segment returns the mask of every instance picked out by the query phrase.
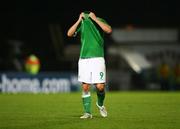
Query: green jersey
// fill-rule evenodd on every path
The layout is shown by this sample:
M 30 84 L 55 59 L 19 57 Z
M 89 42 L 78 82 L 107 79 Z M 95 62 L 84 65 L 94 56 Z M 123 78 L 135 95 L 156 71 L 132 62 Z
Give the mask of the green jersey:
M 81 43 L 80 58 L 84 58 L 99 57 L 104 57 L 104 42 L 103 38 L 104 34 L 103 30 L 92 20 L 90 20 L 92 19 L 88 17 L 84 19 L 83 19 L 77 31 L 78 32 L 80 32 L 81 38 Z M 101 21 L 106 23 L 103 19 L 99 18 L 100 21 L 101 19 Z

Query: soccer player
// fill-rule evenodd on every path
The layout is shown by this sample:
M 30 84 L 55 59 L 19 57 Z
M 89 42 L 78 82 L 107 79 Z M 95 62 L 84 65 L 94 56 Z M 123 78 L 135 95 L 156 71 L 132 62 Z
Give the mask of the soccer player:
M 107 23 L 104 19 L 97 17 L 96 16 L 93 12 L 85 11 L 86 12 L 82 12 L 79 16 L 79 19 L 70 27 L 67 33 L 67 36 L 72 37 L 76 36 L 78 32 L 79 34 L 80 32 L 81 40 L 81 45 L 80 56 L 78 64 L 78 81 L 82 82 L 82 100 L 85 113 L 79 118 L 83 118 L 82 119 L 92 118 L 91 109 L 91 100 L 90 89 L 90 85 L 95 85 L 97 90 L 97 100 L 96 104 L 99 109 L 100 113 L 102 117 L 107 117 L 107 112 L 105 107 L 103 104 L 105 97 L 105 89 L 106 75 L 106 71 L 104 55 L 104 32 L 108 34 L 112 32 L 111 26 L 107 24 Z

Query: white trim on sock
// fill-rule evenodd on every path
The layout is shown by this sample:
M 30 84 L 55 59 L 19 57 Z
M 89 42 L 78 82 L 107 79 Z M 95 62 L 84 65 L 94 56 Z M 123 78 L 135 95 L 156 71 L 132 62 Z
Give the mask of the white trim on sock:
M 91 96 L 90 92 L 84 92 L 83 90 L 82 94 L 82 98 L 90 97 Z

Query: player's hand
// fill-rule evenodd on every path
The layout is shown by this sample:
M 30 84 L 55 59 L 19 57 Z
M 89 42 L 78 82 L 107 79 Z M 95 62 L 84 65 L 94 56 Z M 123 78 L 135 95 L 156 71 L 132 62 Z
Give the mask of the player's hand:
M 84 19 L 84 15 L 83 12 L 79 15 L 79 19 L 78 20 L 80 21 Z
M 96 15 L 92 12 L 91 13 L 90 11 L 89 16 L 92 20 L 96 20 L 97 19 Z

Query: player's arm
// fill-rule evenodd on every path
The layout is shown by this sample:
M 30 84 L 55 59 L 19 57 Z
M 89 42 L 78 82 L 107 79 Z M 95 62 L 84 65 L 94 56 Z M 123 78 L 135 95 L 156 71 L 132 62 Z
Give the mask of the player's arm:
M 76 31 L 76 30 L 78 26 L 82 20 L 84 16 L 83 13 L 81 13 L 78 20 L 70 27 L 67 33 L 68 38 L 69 37 L 72 37 Z
M 108 34 L 112 32 L 112 30 L 111 26 L 110 26 L 107 24 L 99 20 L 93 12 L 90 12 L 89 17 L 91 17 L 91 19 L 95 21 L 102 29 L 104 32 L 108 33 Z

